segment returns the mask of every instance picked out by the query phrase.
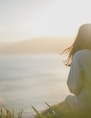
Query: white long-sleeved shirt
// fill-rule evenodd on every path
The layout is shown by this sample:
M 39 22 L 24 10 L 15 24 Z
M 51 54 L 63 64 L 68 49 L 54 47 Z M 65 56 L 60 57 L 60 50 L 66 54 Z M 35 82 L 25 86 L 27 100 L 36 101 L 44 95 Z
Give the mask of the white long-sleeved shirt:
M 83 49 L 84 50 L 77 51 L 74 55 L 73 57 L 71 66 L 67 82 L 68 87 L 70 91 L 71 92 L 77 96 L 79 97 L 77 98 L 83 99 L 84 99 L 84 100 L 89 98 L 90 100 L 91 98 L 91 50 Z

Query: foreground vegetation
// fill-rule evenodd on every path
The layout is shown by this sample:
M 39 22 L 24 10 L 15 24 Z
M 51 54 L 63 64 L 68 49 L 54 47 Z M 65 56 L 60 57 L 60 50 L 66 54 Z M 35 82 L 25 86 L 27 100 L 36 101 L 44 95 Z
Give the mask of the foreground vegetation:
M 39 111 L 34 107 L 32 105 L 32 107 L 36 114 L 35 118 L 91 118 L 91 111 L 90 109 L 90 113 L 88 109 L 86 111 L 82 112 L 78 112 L 74 111 L 76 112 L 70 111 L 63 111 L 61 110 L 61 106 L 59 105 L 50 106 L 50 105 L 46 103 L 46 104 L 49 108 L 46 110 L 40 113 L 41 112 L 37 112 Z
M 12 111 L 7 108 L 7 107 L 3 105 L 1 106 L 0 107 L 0 118 L 22 118 L 23 110 L 19 111 L 21 112 L 15 113 L 14 108 Z
M 33 105 L 32 108 L 34 110 L 35 114 L 34 118 L 87 118 L 91 118 L 91 112 L 90 114 L 91 110 L 88 114 L 88 109 L 86 113 L 86 111 L 81 113 L 80 111 L 80 113 L 71 111 L 63 111 L 59 108 L 61 108 L 60 105 L 58 105 L 50 106 L 49 104 L 45 103 L 48 107 L 48 109 L 45 109 L 47 110 L 41 112 L 41 114 Z M 21 112 L 15 113 L 15 111 L 14 110 L 10 111 L 6 106 L 2 105 L 0 108 L 0 118 L 23 118 L 23 110 L 19 111 Z M 32 116 L 28 117 L 31 118 L 32 117 L 33 118 Z

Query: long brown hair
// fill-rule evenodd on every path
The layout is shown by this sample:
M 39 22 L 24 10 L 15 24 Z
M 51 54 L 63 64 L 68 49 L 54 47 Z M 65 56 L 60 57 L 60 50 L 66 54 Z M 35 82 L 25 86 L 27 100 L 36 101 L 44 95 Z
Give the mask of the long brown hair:
M 78 33 L 75 40 L 72 45 L 63 51 L 63 53 L 66 53 L 67 55 L 68 56 L 66 61 L 65 62 L 67 63 L 64 63 L 68 66 L 72 65 L 71 64 L 73 55 L 78 51 L 83 49 L 87 49 L 91 50 L 91 24 L 85 24 L 83 25 L 79 28 Z

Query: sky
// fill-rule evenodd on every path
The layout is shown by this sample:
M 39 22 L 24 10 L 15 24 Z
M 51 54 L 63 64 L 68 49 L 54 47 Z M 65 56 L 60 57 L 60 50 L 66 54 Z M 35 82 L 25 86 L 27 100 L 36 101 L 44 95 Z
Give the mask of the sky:
M 4 42 L 17 41 L 35 38 L 49 36 L 59 36 L 57 37 L 64 36 L 69 36 L 74 35 L 77 31 L 80 25 L 84 24 L 85 23 L 91 23 L 91 4 L 90 0 L 0 0 L 0 42 Z

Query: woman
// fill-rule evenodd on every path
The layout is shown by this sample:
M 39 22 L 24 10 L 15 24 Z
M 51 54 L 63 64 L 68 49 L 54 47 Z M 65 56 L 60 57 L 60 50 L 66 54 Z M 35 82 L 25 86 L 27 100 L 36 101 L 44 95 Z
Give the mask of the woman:
M 68 87 L 70 91 L 73 95 L 68 95 L 64 101 L 58 104 L 51 107 L 43 112 L 42 114 L 45 114 L 50 113 L 58 115 L 54 118 L 61 118 L 62 116 L 66 118 L 91 118 L 91 24 L 83 24 L 79 29 L 76 39 L 72 45 L 64 51 L 68 56 L 67 60 L 66 61 L 66 65 L 69 66 L 70 66 L 70 70 L 67 82 Z M 70 113 L 72 114 L 69 114 Z
M 76 39 L 72 45 L 64 51 L 64 52 L 68 54 L 68 57 L 66 61 L 66 65 L 69 66 L 70 64 L 70 70 L 67 82 L 68 87 L 70 91 L 73 95 L 68 95 L 64 101 L 62 105 L 62 109 L 65 109 L 69 111 L 70 109 L 74 111 L 78 111 L 89 110 L 91 113 L 90 108 L 91 110 L 91 24 L 83 24 L 79 29 Z

